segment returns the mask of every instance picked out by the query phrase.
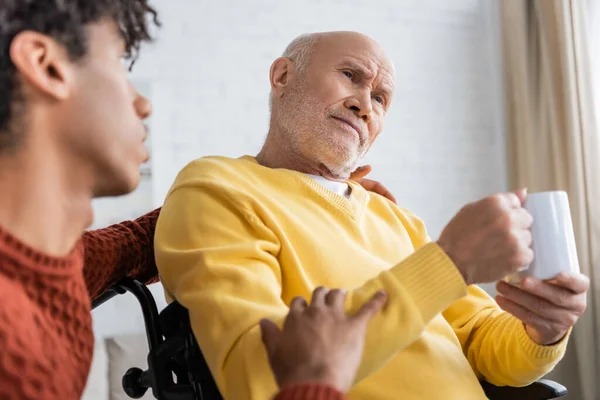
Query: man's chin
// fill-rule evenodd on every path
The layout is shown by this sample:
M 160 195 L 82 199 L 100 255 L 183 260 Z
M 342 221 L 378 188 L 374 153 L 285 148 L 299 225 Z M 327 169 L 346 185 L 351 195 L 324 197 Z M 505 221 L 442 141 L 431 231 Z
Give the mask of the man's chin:
M 341 160 L 325 162 L 323 164 L 327 169 L 330 175 L 329 179 L 344 181 L 348 180 L 351 174 L 359 166 L 361 159 L 354 158 L 350 160 Z
M 139 168 L 123 174 L 119 176 L 114 175 L 110 178 L 103 179 L 101 184 L 97 185 L 94 191 L 93 198 L 108 197 L 113 197 L 126 195 L 134 191 L 139 186 L 141 179 L 141 173 Z

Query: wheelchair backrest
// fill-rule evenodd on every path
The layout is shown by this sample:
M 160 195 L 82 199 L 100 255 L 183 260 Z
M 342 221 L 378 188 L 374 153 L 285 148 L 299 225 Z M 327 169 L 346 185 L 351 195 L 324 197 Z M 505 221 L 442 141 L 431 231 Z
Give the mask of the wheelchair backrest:
M 201 400 L 221 400 L 223 399 L 214 380 L 194 335 L 191 327 L 188 310 L 183 307 L 177 302 L 173 302 L 160 313 L 160 322 L 165 342 L 168 342 L 169 338 L 177 338 L 178 341 L 183 340 L 183 351 L 178 354 L 172 354 L 172 360 L 177 360 L 176 364 L 185 366 L 187 377 L 189 382 L 197 393 L 197 398 Z

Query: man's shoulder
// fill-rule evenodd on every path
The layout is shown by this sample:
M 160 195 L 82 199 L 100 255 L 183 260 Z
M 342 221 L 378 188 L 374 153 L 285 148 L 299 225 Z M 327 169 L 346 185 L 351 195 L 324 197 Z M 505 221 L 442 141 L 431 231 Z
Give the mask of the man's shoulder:
M 231 158 L 219 156 L 210 156 L 195 160 L 186 165 L 180 172 L 171 187 L 167 196 L 169 197 L 176 192 L 180 193 L 191 193 L 190 188 L 195 193 L 202 192 L 229 198 L 252 198 L 261 193 L 270 193 L 278 189 L 278 176 L 277 171 L 260 165 L 252 156 L 245 156 L 238 158 Z
M 396 214 L 400 216 L 403 220 L 404 219 L 408 220 L 414 223 L 423 223 L 423 222 L 411 209 L 400 206 L 395 206 L 393 208 Z
M 377 194 L 372 194 L 370 197 L 370 205 L 373 209 L 385 214 L 392 215 L 400 220 L 405 224 L 416 225 L 420 226 L 424 224 L 423 220 L 419 217 L 409 208 L 399 205 L 393 203 L 384 197 Z
M 429 239 L 427 229 L 423 220 L 417 216 L 414 212 L 407 208 L 392 205 L 391 207 L 392 211 L 395 216 L 402 224 L 411 236 L 412 238 L 414 235 L 413 242 L 418 238 L 420 239 L 416 241 L 420 241 L 424 238 L 426 238 L 421 245 L 430 240 Z
M 261 166 L 256 161 L 253 157 L 245 156 L 238 158 L 232 158 L 221 156 L 207 156 L 192 161 L 183 168 L 178 175 L 175 181 L 175 185 L 183 185 L 209 183 L 243 181 L 249 176 L 259 174 Z

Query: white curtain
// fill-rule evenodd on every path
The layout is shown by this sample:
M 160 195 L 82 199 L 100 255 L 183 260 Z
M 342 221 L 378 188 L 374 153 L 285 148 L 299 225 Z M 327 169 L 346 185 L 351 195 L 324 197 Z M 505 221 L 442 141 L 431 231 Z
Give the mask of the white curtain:
M 506 112 L 510 182 L 513 187 L 528 187 L 530 192 L 549 190 L 565 190 L 569 193 L 581 269 L 591 280 L 592 285 L 588 300 L 588 309 L 574 329 L 566 357 L 551 376 L 567 385 L 570 392 L 569 399 L 600 400 L 600 165 L 600 142 L 596 128 L 592 70 L 589 44 L 590 34 L 588 4 L 586 0 L 500 0 L 505 79 Z

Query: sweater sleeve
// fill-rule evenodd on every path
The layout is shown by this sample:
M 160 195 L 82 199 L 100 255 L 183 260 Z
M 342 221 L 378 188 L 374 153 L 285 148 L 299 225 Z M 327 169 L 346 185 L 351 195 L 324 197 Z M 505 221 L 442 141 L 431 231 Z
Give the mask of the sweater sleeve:
M 167 291 L 189 310 L 192 328 L 214 377 L 224 397 L 242 400 L 270 398 L 276 393 L 276 387 L 261 340 L 259 322 L 261 318 L 270 318 L 281 326 L 289 310 L 282 297 L 282 273 L 277 258 L 280 247 L 277 237 L 248 206 L 243 193 L 238 193 L 218 187 L 213 189 L 197 186 L 182 186 L 169 195 L 162 210 L 155 238 L 156 255 L 162 281 Z M 444 252 L 435 244 L 427 244 L 396 266 L 348 293 L 346 303 L 346 312 L 353 314 L 380 289 L 388 293 L 388 304 L 371 322 L 367 331 L 364 355 L 357 374 L 356 383 L 383 366 L 400 351 L 416 340 L 430 320 L 466 293 L 466 287 L 460 274 Z M 424 240 L 425 232 L 417 233 L 420 237 Z
M 160 210 L 157 209 L 133 221 L 127 221 L 101 229 L 84 232 L 82 239 L 85 257 L 84 270 L 84 277 L 90 295 L 93 300 L 124 277 L 131 277 L 147 284 L 158 282 L 158 273 L 155 263 L 153 242 L 154 238 L 154 231 Z
M 273 400 L 345 400 L 346 398 L 344 394 L 336 389 L 326 385 L 315 383 L 301 383 L 303 384 L 292 385 L 284 388 L 277 393 Z
M 555 345 L 549 346 L 538 345 L 530 339 L 521 321 L 500 309 L 493 299 L 477 286 L 469 286 L 468 295 L 454 303 L 442 314 L 451 325 L 460 341 L 464 352 L 471 366 L 478 376 L 497 386 L 513 386 L 517 387 L 528 385 L 551 371 L 564 355 L 568 339 L 568 335 Z

